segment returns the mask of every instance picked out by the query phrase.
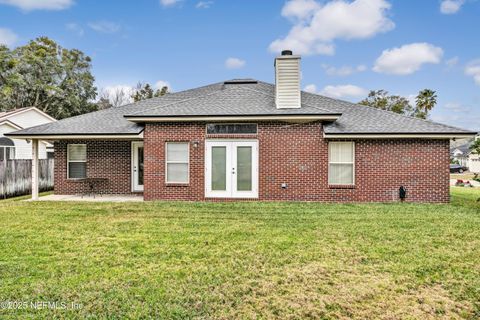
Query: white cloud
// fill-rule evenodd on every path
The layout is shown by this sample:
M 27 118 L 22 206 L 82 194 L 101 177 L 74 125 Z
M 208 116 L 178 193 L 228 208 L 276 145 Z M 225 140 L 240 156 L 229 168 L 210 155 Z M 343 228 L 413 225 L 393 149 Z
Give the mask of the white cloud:
M 0 0 L 0 4 L 5 4 L 14 6 L 26 11 L 37 10 L 62 10 L 68 8 L 74 4 L 74 0 Z
M 183 0 L 160 0 L 160 4 L 165 7 L 169 7 L 174 6 L 178 3 L 182 1 Z
M 212 1 L 200 1 L 196 4 L 196 8 L 199 9 L 206 9 L 210 8 L 211 4 L 212 6 L 214 2 Z
M 12 46 L 17 42 L 18 38 L 18 37 L 14 32 L 9 29 L 4 28 L 0 28 L 0 44 L 7 45 L 5 46 L 10 47 Z
M 456 102 L 449 102 L 444 105 L 445 110 L 446 109 L 451 110 L 457 112 L 461 112 L 468 111 L 469 109 L 469 108 L 465 106 L 460 103 Z
M 161 89 L 165 86 L 168 87 L 170 93 L 172 90 L 172 88 L 169 82 L 168 81 L 160 80 L 159 80 L 155 83 L 154 88 L 157 89 Z
M 323 88 L 320 92 L 320 94 L 330 97 L 335 98 L 358 98 L 366 96 L 368 94 L 368 90 L 357 86 L 348 84 L 349 85 L 340 85 L 334 86 L 330 85 Z
M 282 9 L 282 16 L 293 19 L 297 19 L 302 20 L 309 18 L 311 18 L 314 13 L 319 9 L 320 5 L 314 0 L 291 0 L 286 3 Z
M 70 23 L 66 24 L 66 29 L 73 32 L 79 36 L 83 36 L 84 34 L 84 29 L 79 25 L 75 23 Z
M 446 66 L 449 67 L 453 67 L 457 65 L 459 61 L 459 57 L 456 56 L 452 58 L 445 61 Z
M 436 47 L 427 43 L 411 43 L 413 44 L 403 45 L 402 47 L 384 50 L 380 57 L 376 61 L 373 69 L 375 72 L 398 75 L 409 75 L 419 70 L 423 64 L 431 63 L 436 64 L 440 63 L 443 55 L 443 51 L 440 47 Z
M 473 77 L 474 80 L 476 84 L 480 86 L 480 59 L 472 61 L 466 66 L 464 71 L 466 75 Z
M 311 93 L 317 93 L 317 88 L 315 84 L 310 84 L 306 86 L 305 85 L 304 91 Z
M 290 49 L 299 54 L 318 54 L 333 55 L 335 50 L 334 40 L 339 39 L 347 40 L 356 39 L 364 39 L 372 37 L 379 33 L 384 33 L 393 29 L 395 25 L 386 15 L 391 6 L 387 0 L 357 0 L 349 2 L 342 0 L 330 1 L 323 5 L 315 1 L 297 0 L 289 0 L 284 7 L 281 13 L 286 17 L 297 21 L 286 37 L 272 42 L 269 48 L 272 52 L 277 53 L 284 49 Z
M 354 74 L 354 73 L 363 72 L 367 70 L 367 67 L 364 65 L 359 65 L 355 67 L 350 66 L 346 66 L 336 67 L 325 64 L 323 64 L 322 67 L 325 71 L 327 75 L 334 76 L 348 76 Z
M 245 66 L 246 62 L 245 61 L 238 58 L 231 57 L 225 60 L 225 67 L 229 69 L 239 69 Z
M 107 21 L 99 21 L 95 22 L 91 22 L 87 25 L 92 29 L 98 32 L 105 33 L 109 33 L 109 34 L 118 32 L 121 28 L 120 25 L 113 22 Z
M 471 105 L 456 101 L 450 101 L 434 109 L 431 118 L 435 121 L 448 124 L 462 128 L 473 130 L 480 130 L 480 113 L 476 110 L 477 108 Z M 475 102 L 472 103 L 475 105 Z
M 453 14 L 457 13 L 465 2 L 464 0 L 443 0 L 440 5 L 440 9 L 441 13 L 446 14 Z

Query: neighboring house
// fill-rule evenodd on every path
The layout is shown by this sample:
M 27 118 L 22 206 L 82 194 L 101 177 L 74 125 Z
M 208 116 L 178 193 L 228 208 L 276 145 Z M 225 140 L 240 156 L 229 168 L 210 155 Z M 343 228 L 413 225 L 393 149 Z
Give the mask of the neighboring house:
M 468 168 L 470 172 L 476 173 L 480 173 L 480 155 L 471 152 L 470 147 L 473 143 L 473 140 L 466 143 L 453 148 L 451 148 L 451 159 L 457 161 L 459 164 Z M 480 135 L 475 138 L 476 139 L 480 139 Z
M 19 130 L 31 127 L 54 122 L 56 121 L 55 119 L 35 107 L 28 107 L 26 108 L 21 108 L 5 112 L 0 112 L 0 161 L 14 159 L 32 159 L 32 147 L 30 143 L 24 139 L 11 139 L 4 136 L 6 134 Z M 50 157 L 53 157 L 53 147 L 51 144 L 42 141 L 39 148 L 40 158 L 47 158 L 51 153 Z
M 90 182 L 97 181 L 97 191 L 114 194 L 143 193 L 144 200 L 168 200 L 215 201 L 235 199 L 319 201 L 347 202 L 351 201 L 380 202 L 399 201 L 399 187 L 407 188 L 407 201 L 428 202 L 449 202 L 449 139 L 470 138 L 474 132 L 300 91 L 300 58 L 285 50 L 275 61 L 275 85 L 251 79 L 235 79 L 91 113 L 32 128 L 10 133 L 10 137 L 30 139 L 38 145 L 38 139 L 55 140 L 55 194 L 76 194 L 88 190 Z M 33 199 L 38 198 L 34 187 Z

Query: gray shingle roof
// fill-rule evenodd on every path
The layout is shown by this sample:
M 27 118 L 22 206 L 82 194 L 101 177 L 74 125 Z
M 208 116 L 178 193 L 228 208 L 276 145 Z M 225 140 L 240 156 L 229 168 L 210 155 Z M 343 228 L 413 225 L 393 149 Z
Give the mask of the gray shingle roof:
M 109 134 L 140 134 L 143 130 L 143 125 L 131 122 L 124 116 L 167 116 L 256 115 L 276 115 L 311 114 L 320 115 L 341 114 L 340 118 L 334 122 L 325 124 L 324 129 L 326 134 L 391 133 L 472 133 L 466 130 L 433 122 L 405 116 L 394 113 L 305 92 L 302 92 L 302 109 L 276 109 L 275 104 L 275 85 L 249 79 L 235 79 L 198 88 L 170 94 L 123 106 L 90 113 L 39 126 L 17 131 L 12 135 Z
M 463 155 L 468 156 L 471 152 L 470 147 L 474 142 L 475 141 L 471 141 L 469 142 L 456 147 L 450 149 L 451 154 L 452 153 L 457 149 L 462 152 Z
M 275 97 L 273 91 L 262 88 L 256 81 L 246 79 L 240 80 L 230 81 L 219 86 L 218 89 L 210 92 L 181 101 L 173 101 L 168 104 L 154 107 L 143 108 L 125 116 L 176 116 L 180 115 L 185 116 L 209 116 L 232 115 L 238 116 L 245 115 L 287 115 L 298 114 L 302 115 L 309 114 L 323 114 L 327 115 L 339 113 L 318 106 L 314 106 L 303 103 L 301 108 L 295 109 L 277 109 L 275 105 Z

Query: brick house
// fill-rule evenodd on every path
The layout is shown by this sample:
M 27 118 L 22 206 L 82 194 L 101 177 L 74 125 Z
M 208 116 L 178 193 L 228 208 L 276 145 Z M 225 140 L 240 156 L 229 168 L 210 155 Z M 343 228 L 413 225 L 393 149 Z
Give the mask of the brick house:
M 418 202 L 449 202 L 449 139 L 470 137 L 476 133 L 457 128 L 300 91 L 300 58 L 285 50 L 275 61 L 275 85 L 250 79 L 235 79 L 91 113 L 11 133 L 11 137 L 29 139 L 36 145 L 39 139 L 54 141 L 55 153 L 55 194 L 73 194 L 85 192 L 95 181 L 97 192 L 112 194 L 143 193 L 144 200 L 189 200 L 193 201 L 258 200 L 284 200 L 340 202 L 390 202 L 399 200 L 401 186 L 407 189 L 406 200 Z

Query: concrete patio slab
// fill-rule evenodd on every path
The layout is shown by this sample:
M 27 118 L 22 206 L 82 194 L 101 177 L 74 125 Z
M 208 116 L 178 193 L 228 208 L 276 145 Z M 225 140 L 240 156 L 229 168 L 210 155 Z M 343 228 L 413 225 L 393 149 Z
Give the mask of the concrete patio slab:
M 139 202 L 143 201 L 143 195 L 95 195 L 95 197 L 88 195 L 89 196 L 73 195 L 59 195 L 51 194 L 53 195 L 48 195 L 41 197 L 36 201 L 76 201 L 83 202 L 81 201 L 88 202 Z M 29 199 L 28 202 L 33 200 Z

